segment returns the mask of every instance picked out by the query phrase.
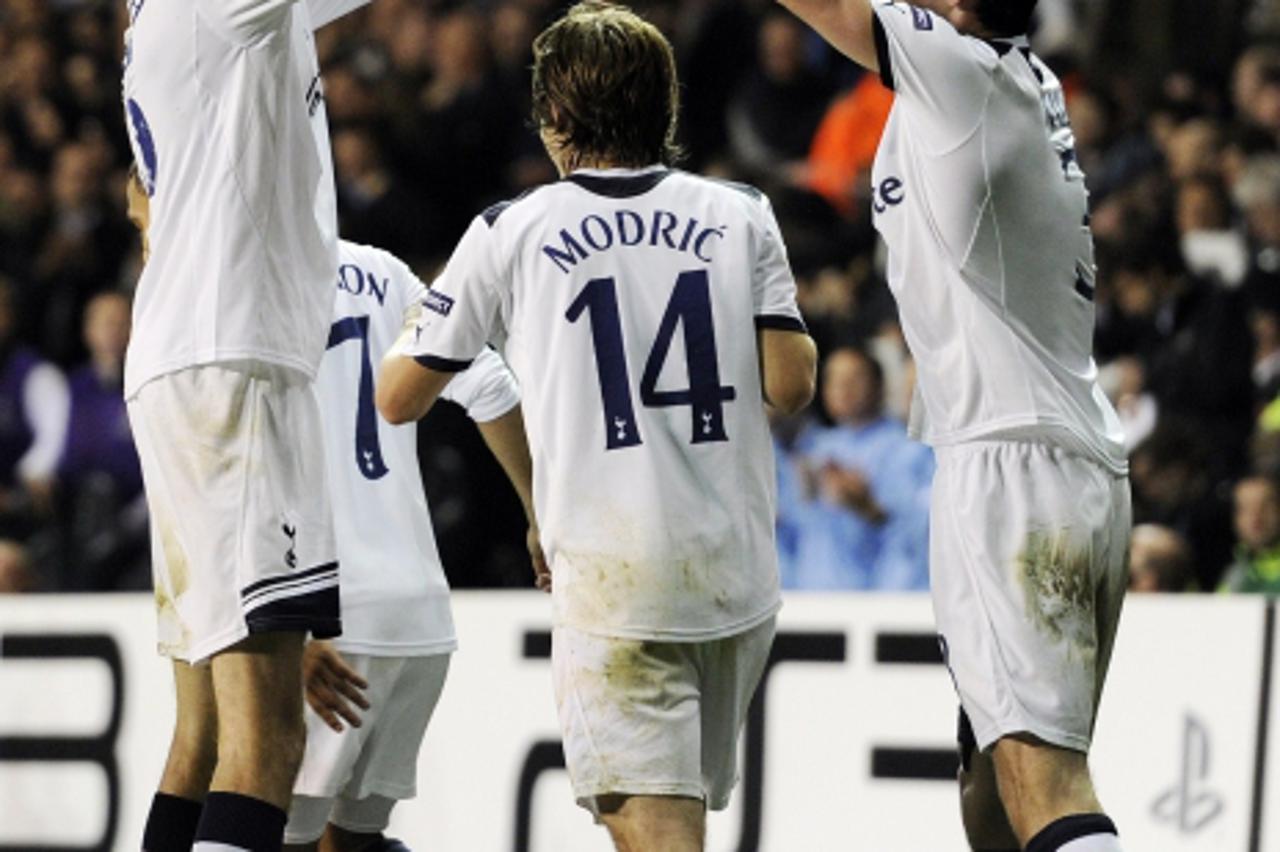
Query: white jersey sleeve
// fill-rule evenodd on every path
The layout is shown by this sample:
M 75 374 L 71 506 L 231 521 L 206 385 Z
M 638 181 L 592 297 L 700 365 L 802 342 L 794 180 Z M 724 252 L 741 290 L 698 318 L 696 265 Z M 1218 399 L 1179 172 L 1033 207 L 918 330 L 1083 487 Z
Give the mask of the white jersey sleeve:
M 477 423 L 491 422 L 506 414 L 520 403 L 519 389 L 514 377 L 500 356 L 492 349 L 485 349 L 477 356 L 469 367 L 456 376 L 444 390 L 441 396 L 464 408 L 470 418 Z
M 368 4 L 371 0 L 306 0 L 310 10 L 313 29 L 318 29 L 359 8 Z
M 762 224 L 753 279 L 755 306 L 755 320 L 757 328 L 769 328 L 801 331 L 805 329 L 796 298 L 796 286 L 780 230 L 768 198 L 761 195 Z
M 873 26 L 881 79 L 912 112 L 912 120 L 926 136 L 925 142 L 931 150 L 943 151 L 972 135 L 983 115 L 983 105 L 992 88 L 991 70 L 999 55 L 982 40 L 961 35 L 945 20 L 924 9 L 901 2 L 875 4 Z
M 497 255 L 497 246 L 486 218 L 479 215 L 471 224 L 441 274 L 426 291 L 413 338 L 405 342 L 403 352 L 425 366 L 445 372 L 459 372 L 466 369 L 498 331 L 502 300 L 499 289 L 503 280 Z
M 229 41 L 239 44 L 249 44 L 285 27 L 290 9 L 299 0 L 194 0 L 198 12 L 208 25 Z

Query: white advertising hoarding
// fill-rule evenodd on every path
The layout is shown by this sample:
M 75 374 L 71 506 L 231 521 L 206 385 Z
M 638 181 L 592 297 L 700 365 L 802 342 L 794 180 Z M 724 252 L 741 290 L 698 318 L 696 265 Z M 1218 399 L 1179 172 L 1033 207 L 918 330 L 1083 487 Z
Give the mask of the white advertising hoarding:
M 867 850 L 871 852 L 958 852 L 964 848 L 953 783 L 955 699 L 932 638 L 931 610 L 925 596 L 790 595 L 779 620 L 779 637 L 763 693 L 744 738 L 743 777 L 730 809 L 710 820 L 709 850 Z M 155 656 L 152 605 L 146 596 L 0 598 L 0 849 L 77 848 L 135 850 L 171 728 L 173 702 L 167 663 Z M 1120 826 L 1127 849 L 1220 852 L 1248 851 L 1255 822 L 1269 832 L 1253 850 L 1280 850 L 1279 826 L 1266 824 L 1255 795 L 1267 607 L 1261 599 L 1134 597 L 1126 607 L 1092 760 L 1103 800 Z M 560 758 L 547 652 L 548 600 L 534 592 L 456 594 L 455 612 L 461 644 L 420 758 L 418 798 L 399 807 L 392 830 L 413 848 L 465 852 L 509 849 L 566 852 L 609 848 L 603 832 L 573 803 Z M 1280 813 L 1280 709 L 1271 701 L 1266 793 L 1270 813 Z

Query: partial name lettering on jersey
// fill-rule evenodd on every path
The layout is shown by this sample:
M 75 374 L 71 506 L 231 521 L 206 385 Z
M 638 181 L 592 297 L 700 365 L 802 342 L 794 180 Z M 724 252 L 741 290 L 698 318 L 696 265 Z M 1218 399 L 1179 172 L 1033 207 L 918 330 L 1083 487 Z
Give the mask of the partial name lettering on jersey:
M 1064 92 L 1058 80 L 1051 75 L 1046 75 L 1040 65 L 1040 60 L 1028 51 L 1025 55 L 1041 87 L 1041 98 L 1045 115 L 1045 119 L 1053 146 L 1059 157 L 1065 177 L 1069 180 L 1084 180 L 1084 175 L 1077 161 L 1074 136 L 1071 126 Z
M 906 198 L 906 192 L 903 180 L 896 176 L 890 175 L 876 182 L 872 188 L 872 204 L 873 210 L 876 215 L 884 214 L 892 208 L 899 206 Z
M 353 263 L 343 263 L 338 270 L 337 286 L 339 290 L 355 296 L 367 296 L 376 300 L 379 306 L 384 306 L 390 281 L 387 277 L 376 274 Z
M 554 236 L 540 247 L 543 257 L 567 276 L 581 260 L 606 252 L 623 252 L 636 247 L 658 248 L 689 255 L 704 263 L 714 263 L 716 244 L 725 238 L 728 226 L 700 222 L 697 218 L 664 209 L 621 209 L 606 213 L 589 213 L 571 224 L 552 230 Z

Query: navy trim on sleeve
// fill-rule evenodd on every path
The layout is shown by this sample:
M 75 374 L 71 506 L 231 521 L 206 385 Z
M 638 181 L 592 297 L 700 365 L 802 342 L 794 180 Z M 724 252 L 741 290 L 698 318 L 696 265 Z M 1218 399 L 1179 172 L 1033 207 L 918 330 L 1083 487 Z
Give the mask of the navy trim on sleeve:
M 499 218 L 514 202 L 510 200 L 505 200 L 494 204 L 485 209 L 481 215 L 488 226 L 492 228 Z
M 873 32 L 880 78 L 887 89 L 894 90 L 895 86 L 890 52 L 887 34 L 878 14 L 873 11 Z
M 789 315 L 759 315 L 754 318 L 756 330 L 777 330 L 801 333 L 807 333 L 807 328 L 803 320 Z
M 457 360 L 428 355 L 413 356 L 414 361 L 420 365 L 438 372 L 455 373 L 463 371 L 471 365 L 472 360 Z
M 595 194 L 616 199 L 635 197 L 647 193 L 672 174 L 670 169 L 661 169 L 633 175 L 603 175 L 576 173 L 568 175 L 565 180 Z
M 526 190 L 514 198 L 497 202 L 485 209 L 480 215 L 481 217 L 490 228 L 493 228 L 502 214 L 507 210 L 533 193 L 543 187 L 533 187 Z

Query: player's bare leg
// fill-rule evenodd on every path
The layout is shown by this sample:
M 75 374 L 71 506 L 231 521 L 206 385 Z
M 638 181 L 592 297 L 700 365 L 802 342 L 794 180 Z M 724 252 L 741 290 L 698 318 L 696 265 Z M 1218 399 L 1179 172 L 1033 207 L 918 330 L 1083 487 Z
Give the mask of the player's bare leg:
M 300 765 L 305 744 L 301 660 L 304 637 L 302 633 L 265 633 L 250 637 L 214 657 L 211 664 L 213 685 L 218 705 L 218 762 L 209 790 L 216 792 L 230 792 L 258 799 L 286 811 L 292 795 L 292 785 Z
M 161 793 L 201 802 L 209 790 L 217 759 L 217 712 L 210 669 L 206 667 L 194 667 L 184 662 L 173 661 L 173 669 L 175 681 L 177 714 L 174 733 L 159 787 Z
M 619 852 L 703 852 L 705 837 L 705 805 L 702 800 L 686 797 L 664 796 L 632 796 L 613 795 L 599 797 L 598 803 L 601 819 L 608 830 Z
M 214 773 L 217 757 L 217 715 L 211 676 L 208 667 L 195 667 L 177 660 L 173 664 L 177 709 L 174 733 L 156 797 L 149 814 L 142 847 L 150 852 L 191 849 L 202 806 Z
M 1085 754 L 1051 745 L 1030 736 L 1016 735 L 1001 738 L 991 749 L 1001 800 L 1017 838 L 1024 849 L 1050 826 L 1065 820 L 1093 817 L 1106 819 L 1095 792 Z M 1120 850 L 1112 827 L 1083 833 L 1071 848 L 1089 852 L 1093 850 Z
M 982 852 L 1012 852 L 1019 849 L 1020 845 L 1001 801 L 997 784 L 994 763 L 990 753 L 983 753 L 974 749 L 969 756 L 967 768 L 962 768 L 958 775 L 963 823 L 970 848 Z

